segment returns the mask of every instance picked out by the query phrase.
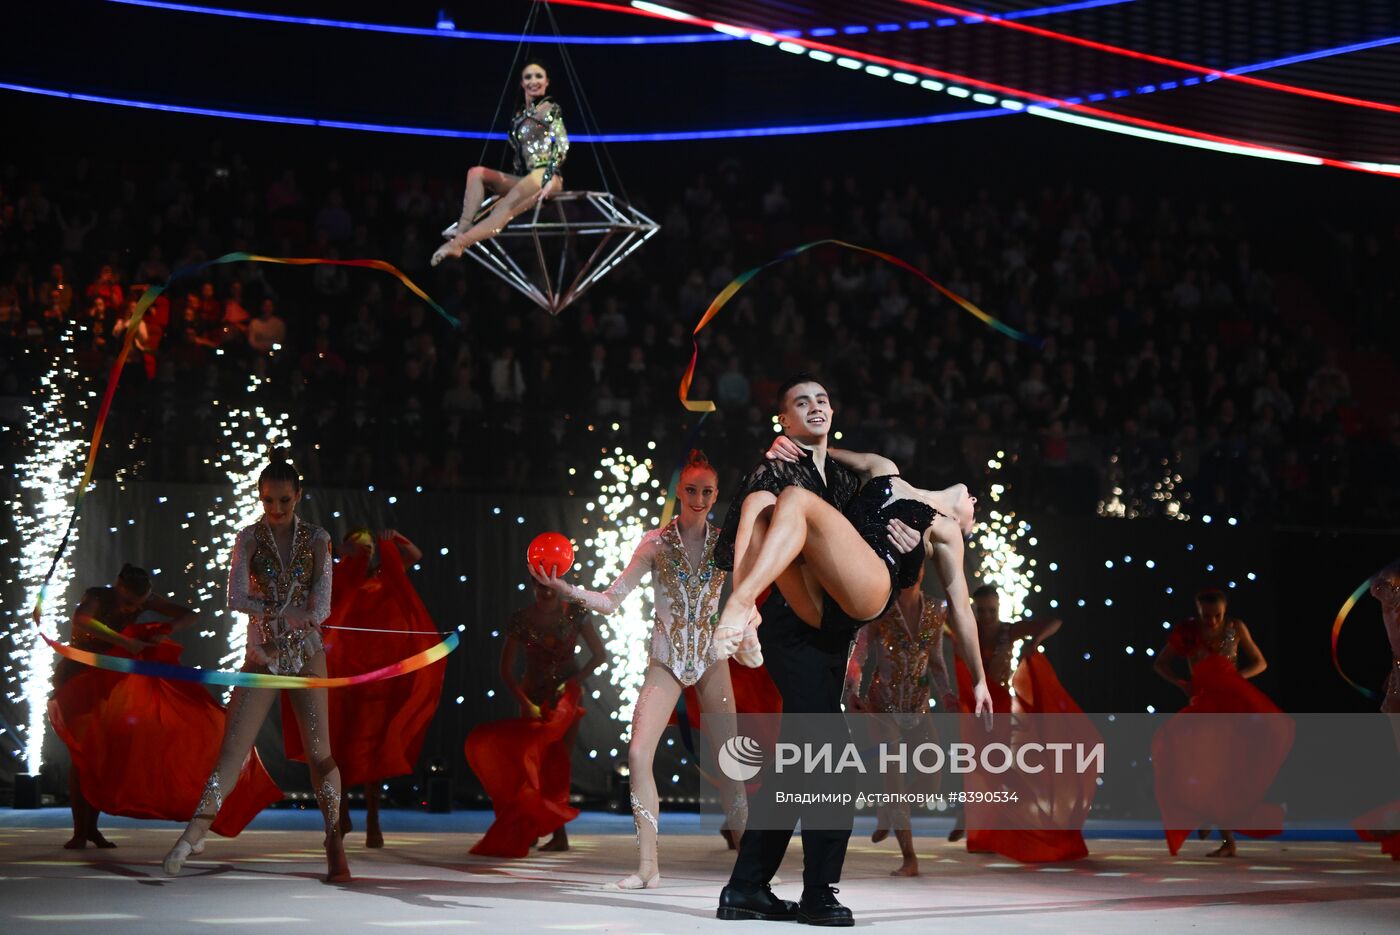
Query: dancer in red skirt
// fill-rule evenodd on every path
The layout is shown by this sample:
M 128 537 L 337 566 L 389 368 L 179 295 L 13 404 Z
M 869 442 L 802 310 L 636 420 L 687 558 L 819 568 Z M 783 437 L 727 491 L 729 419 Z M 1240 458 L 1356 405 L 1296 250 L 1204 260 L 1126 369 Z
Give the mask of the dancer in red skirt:
M 1176 854 L 1192 828 L 1202 828 L 1201 837 L 1225 815 L 1250 815 L 1249 836 L 1277 835 L 1282 829 L 1283 810 L 1262 801 L 1293 743 L 1293 723 L 1284 717 L 1258 718 L 1249 727 L 1225 721 L 1193 721 L 1189 716 L 1196 713 L 1282 715 L 1282 711 L 1247 680 L 1265 671 L 1267 663 L 1243 621 L 1227 616 L 1227 601 L 1223 592 L 1211 587 L 1196 595 L 1197 616 L 1176 625 L 1154 661 L 1154 671 L 1189 695 L 1189 704 L 1159 729 L 1152 746 L 1157 799 L 1168 827 L 1165 834 L 1172 855 Z M 1207 856 L 1232 858 L 1236 853 L 1235 831 L 1221 827 L 1222 845 Z M 1174 663 L 1183 659 L 1189 664 L 1189 679 L 1179 678 Z
M 225 722 L 225 711 L 199 684 L 100 670 L 65 658 L 59 665 L 49 712 L 55 731 L 69 749 L 72 764 L 69 783 L 74 832 L 64 848 L 79 849 L 90 843 L 102 848 L 114 847 L 96 828 L 100 812 L 139 818 L 184 819 L 198 804 L 206 777 L 217 757 Z M 113 585 L 88 589 L 74 613 L 71 646 L 89 651 L 178 664 L 182 647 L 166 638 L 173 631 L 184 629 L 199 619 L 193 610 L 154 593 L 147 571 L 125 564 Z M 240 784 L 212 829 L 223 836 L 236 836 L 257 813 L 283 796 L 254 754 L 244 766 Z M 139 624 L 144 614 L 165 619 Z M 159 762 L 163 768 L 152 772 L 149 764 Z
M 406 537 L 392 529 L 382 530 L 376 539 L 366 527 L 350 531 L 342 543 L 342 556 L 333 573 L 331 613 L 324 625 L 328 671 L 331 677 L 357 675 L 386 666 L 438 643 L 440 636 L 405 571 L 422 559 L 422 551 Z M 413 772 L 429 725 L 439 702 L 446 664 L 442 661 L 401 676 L 328 692 L 329 733 L 344 787 L 364 785 L 367 809 L 365 846 L 372 848 L 384 847 L 378 814 L 383 780 Z M 305 762 L 305 753 L 291 708 L 283 699 L 282 712 L 284 744 L 288 758 Z M 352 829 L 347 796 L 342 797 L 339 827 L 342 837 Z
M 521 717 L 480 725 L 467 736 L 465 757 L 492 801 L 496 819 L 481 840 L 470 849 L 473 854 L 508 857 L 527 857 L 533 842 L 552 831 L 552 838 L 539 849 L 558 852 L 569 848 L 565 825 L 579 814 L 569 803 L 572 751 L 583 712 L 579 705 L 581 682 L 604 662 L 604 647 L 584 607 L 563 602 L 551 587 L 534 584 L 535 602 L 511 616 L 500 664 L 501 681 L 520 706 Z M 580 667 L 574 652 L 580 639 L 588 647 L 589 659 Z M 519 650 L 524 649 L 524 673 L 518 681 L 514 673 Z

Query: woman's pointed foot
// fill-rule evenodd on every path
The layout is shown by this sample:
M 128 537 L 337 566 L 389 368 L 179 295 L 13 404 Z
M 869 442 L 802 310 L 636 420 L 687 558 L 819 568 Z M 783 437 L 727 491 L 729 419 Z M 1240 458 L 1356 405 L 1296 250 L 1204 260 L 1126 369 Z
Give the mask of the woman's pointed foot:
M 85 849 L 87 845 L 87 839 L 86 835 L 76 834 L 63 844 L 63 848 L 70 850 Z
M 560 833 L 556 832 L 551 839 L 544 844 L 539 846 L 538 851 L 543 852 L 561 852 L 569 850 L 569 844 L 567 836 Z
M 621 890 L 630 890 L 659 888 L 661 881 L 659 870 L 652 872 L 649 876 L 643 877 L 637 873 L 631 874 L 621 879 L 605 885 L 604 889 Z
M 194 854 L 194 846 L 182 836 L 163 860 L 162 869 L 166 876 L 178 876 L 186 860 Z
M 113 849 L 118 846 L 106 838 L 98 831 L 94 830 L 88 834 L 87 840 L 99 849 Z
M 384 839 L 381 830 L 377 827 L 371 827 L 367 829 L 365 845 L 367 848 L 378 849 L 384 847 Z
M 1206 857 L 1236 857 L 1236 845 L 1232 842 L 1226 842 L 1221 844 L 1218 848 L 1208 853 Z
M 430 259 L 430 265 L 435 267 L 441 264 L 447 258 L 460 258 L 466 250 L 466 244 L 464 238 L 459 235 L 454 237 L 436 250 Z
M 889 829 L 884 827 L 877 826 L 871 837 L 872 843 L 880 843 L 888 837 L 889 833 Z
M 325 843 L 327 863 L 327 874 L 323 882 L 330 884 L 350 882 L 351 876 L 342 840 L 339 834 L 332 832 Z
M 917 860 L 911 858 L 904 861 L 898 869 L 891 871 L 890 875 L 900 877 L 913 877 L 919 875 Z
M 720 834 L 726 840 L 728 850 L 737 850 L 737 837 L 733 831 L 728 828 L 720 828 Z

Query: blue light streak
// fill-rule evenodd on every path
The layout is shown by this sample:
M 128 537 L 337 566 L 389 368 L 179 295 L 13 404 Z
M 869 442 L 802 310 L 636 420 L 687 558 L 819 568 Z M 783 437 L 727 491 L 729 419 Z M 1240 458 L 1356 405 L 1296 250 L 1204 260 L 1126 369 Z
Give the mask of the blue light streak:
M 0 82 L 0 90 L 60 98 L 83 102 L 197 116 L 207 116 L 249 121 L 391 134 L 474 140 L 505 140 L 507 134 L 481 131 L 393 125 L 258 113 L 144 101 Z M 673 142 L 852 132 L 939 124 L 1008 115 L 1014 111 L 999 108 L 910 117 L 814 124 L 640 133 L 570 134 L 573 141 L 585 143 Z

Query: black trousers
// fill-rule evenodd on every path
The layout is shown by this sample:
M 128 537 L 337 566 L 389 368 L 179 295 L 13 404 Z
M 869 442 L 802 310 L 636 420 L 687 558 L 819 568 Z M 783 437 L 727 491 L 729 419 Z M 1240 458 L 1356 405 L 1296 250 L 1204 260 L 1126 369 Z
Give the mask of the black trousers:
M 768 671 L 783 700 L 784 713 L 807 714 L 840 714 L 841 695 L 854 628 L 841 626 L 818 631 L 798 618 L 776 590 L 760 609 L 764 620 L 758 631 Z M 795 826 L 805 808 L 794 806 L 780 813 L 786 829 L 764 830 L 750 827 L 742 836 L 729 884 L 748 892 L 770 882 L 783 860 Z M 845 810 L 845 830 L 809 830 L 805 823 L 801 834 L 804 857 L 804 887 L 828 886 L 839 882 L 851 831 L 853 808 Z M 831 806 L 822 806 L 823 824 L 831 826 Z M 790 734 L 785 717 L 783 739 L 801 741 Z

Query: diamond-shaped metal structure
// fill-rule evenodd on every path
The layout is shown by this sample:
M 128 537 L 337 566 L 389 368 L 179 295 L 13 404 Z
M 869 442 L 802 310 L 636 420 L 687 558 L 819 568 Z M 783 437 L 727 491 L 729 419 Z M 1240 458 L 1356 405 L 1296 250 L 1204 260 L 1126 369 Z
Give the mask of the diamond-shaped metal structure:
M 551 314 L 557 315 L 660 229 L 660 225 L 640 211 L 609 192 L 563 191 L 537 204 L 511 221 L 499 234 L 470 247 L 467 254 Z

